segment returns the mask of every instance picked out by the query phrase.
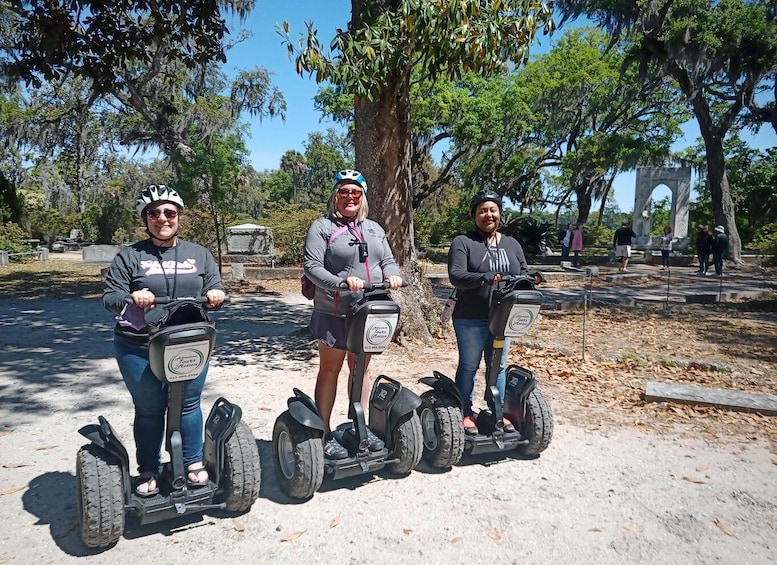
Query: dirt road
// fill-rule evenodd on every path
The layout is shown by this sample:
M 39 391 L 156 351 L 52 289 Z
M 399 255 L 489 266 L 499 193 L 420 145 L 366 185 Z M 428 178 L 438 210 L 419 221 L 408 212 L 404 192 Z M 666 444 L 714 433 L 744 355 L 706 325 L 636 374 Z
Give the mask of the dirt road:
M 280 492 L 272 465 L 270 442 L 274 419 L 282 412 L 293 385 L 312 394 L 316 364 L 310 344 L 296 331 L 306 325 L 311 304 L 296 295 L 240 297 L 217 316 L 218 345 L 202 404 L 207 411 L 219 395 L 240 404 L 258 442 L 262 463 L 262 492 L 250 512 L 239 516 L 213 515 L 141 527 L 129 526 L 116 546 L 104 552 L 89 551 L 80 543 L 76 515 L 75 455 L 85 441 L 76 430 L 105 414 L 133 453 L 131 430 L 132 405 L 111 358 L 111 320 L 97 298 L 60 300 L 0 300 L 0 564 L 55 563 L 203 563 L 217 559 L 222 562 L 387 563 L 741 563 L 764 564 L 777 562 L 777 457 L 756 440 L 747 445 L 645 433 L 629 427 L 600 426 L 595 432 L 574 427 L 572 409 L 562 398 L 548 397 L 556 419 L 555 435 L 547 451 L 535 460 L 485 457 L 464 461 L 449 472 L 437 473 L 423 464 L 407 478 L 396 479 L 384 474 L 328 483 L 308 502 L 297 504 Z M 456 360 L 451 346 L 409 353 L 390 350 L 374 360 L 374 370 L 402 378 L 409 386 L 435 368 L 451 374 Z M 345 391 L 341 389 L 336 410 L 345 420 Z

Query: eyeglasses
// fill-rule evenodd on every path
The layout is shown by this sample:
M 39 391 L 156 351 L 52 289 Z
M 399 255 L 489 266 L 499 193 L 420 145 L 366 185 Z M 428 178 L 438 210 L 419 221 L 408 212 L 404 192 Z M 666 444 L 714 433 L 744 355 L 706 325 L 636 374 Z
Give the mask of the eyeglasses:
M 338 195 L 345 197 L 350 196 L 354 199 L 357 200 L 362 197 L 363 191 L 358 189 L 338 188 Z
M 152 219 L 156 219 L 163 213 L 166 219 L 171 219 L 178 217 L 178 211 L 174 209 L 166 209 L 161 211 L 156 209 L 148 210 L 145 213 L 146 216 Z

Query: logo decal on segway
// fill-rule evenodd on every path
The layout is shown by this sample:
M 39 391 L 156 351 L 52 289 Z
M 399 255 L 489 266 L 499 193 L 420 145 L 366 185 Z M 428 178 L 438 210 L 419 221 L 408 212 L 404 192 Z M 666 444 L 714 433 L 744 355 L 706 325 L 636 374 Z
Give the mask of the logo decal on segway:
M 165 347 L 164 354 L 164 364 L 167 382 L 175 382 L 196 379 L 202 371 L 208 359 L 210 348 L 209 340 L 178 345 L 169 345 Z
M 503 334 L 507 337 L 513 337 L 523 335 L 532 325 L 538 316 L 541 305 L 532 305 L 528 306 L 523 304 L 515 304 L 512 308 Z
M 387 315 L 375 315 L 369 314 L 366 319 L 363 344 L 363 349 L 367 353 L 381 352 L 386 349 L 392 338 L 398 321 L 398 314 Z

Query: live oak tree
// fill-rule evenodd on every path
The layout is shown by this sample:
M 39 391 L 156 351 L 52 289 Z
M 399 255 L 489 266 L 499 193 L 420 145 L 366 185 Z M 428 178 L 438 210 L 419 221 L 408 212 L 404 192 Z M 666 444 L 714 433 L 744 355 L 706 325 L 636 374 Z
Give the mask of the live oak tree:
M 289 25 L 283 24 L 290 56 L 296 55 L 296 68 L 300 74 L 309 73 L 319 82 L 328 80 L 353 96 L 355 129 L 354 136 L 356 166 L 365 174 L 371 187 L 370 197 L 371 215 L 380 219 L 387 231 L 389 242 L 397 260 L 408 276 L 414 268 L 415 257 L 412 203 L 410 128 L 411 119 L 410 90 L 412 73 L 417 72 L 419 79 L 430 79 L 443 74 L 457 79 L 466 72 L 491 73 L 500 72 L 508 63 L 522 63 L 538 29 L 551 27 L 551 13 L 546 2 L 534 0 L 510 0 L 487 2 L 464 2 L 457 0 L 351 0 L 351 20 L 347 29 L 338 31 L 331 45 L 332 53 L 325 53 L 311 22 L 297 44 L 289 38 Z M 424 320 L 419 318 L 410 324 L 416 327 L 414 333 L 423 335 Z
M 773 0 L 665 0 L 625 2 L 618 0 L 557 0 L 555 6 L 567 19 L 585 15 L 612 32 L 615 37 L 624 36 L 635 43 L 631 54 L 646 69 L 657 68 L 673 79 L 686 97 L 705 143 L 707 176 L 716 223 L 724 225 L 729 236 L 729 258 L 737 264 L 741 264 L 741 240 L 735 220 L 736 213 L 727 175 L 723 142 L 746 108 L 753 108 L 756 95 L 773 85 L 777 61 L 777 20 Z

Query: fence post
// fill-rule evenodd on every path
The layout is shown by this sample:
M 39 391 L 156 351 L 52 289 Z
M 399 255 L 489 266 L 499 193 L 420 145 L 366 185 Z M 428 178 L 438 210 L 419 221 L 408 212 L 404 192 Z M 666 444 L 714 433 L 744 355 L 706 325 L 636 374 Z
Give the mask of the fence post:
M 8 252 L 4 250 L 0 250 L 0 266 L 7 266 L 9 263 L 9 259 Z

